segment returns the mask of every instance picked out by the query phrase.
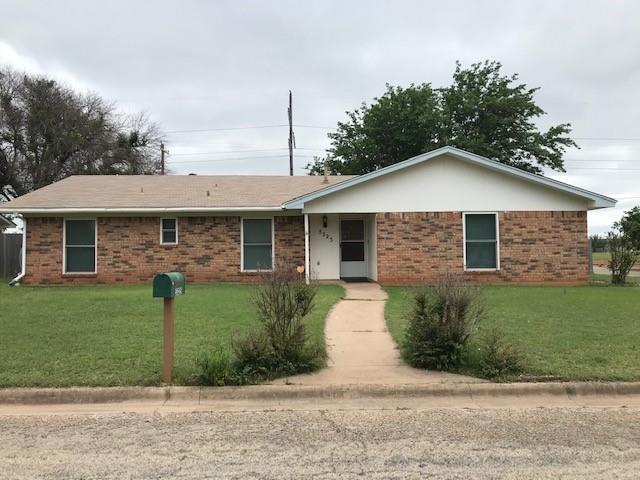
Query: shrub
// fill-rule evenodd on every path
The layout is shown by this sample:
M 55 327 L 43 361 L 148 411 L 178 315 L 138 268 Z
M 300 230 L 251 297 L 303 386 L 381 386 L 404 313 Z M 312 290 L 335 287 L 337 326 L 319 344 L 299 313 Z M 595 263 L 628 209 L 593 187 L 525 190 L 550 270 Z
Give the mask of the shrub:
M 442 370 L 451 370 L 460 366 L 468 339 L 484 315 L 484 306 L 479 288 L 464 284 L 457 276 L 447 275 L 435 285 L 417 293 L 414 299 L 413 307 L 409 315 L 403 348 L 403 355 L 409 364 L 415 367 Z
M 493 330 L 487 339 L 486 345 L 482 352 L 482 356 L 480 360 L 480 372 L 484 377 L 493 379 L 498 378 L 502 378 L 513 375 L 517 375 L 523 371 L 523 362 L 520 355 L 511 344 L 505 342 L 500 334 L 497 330 Z
M 308 346 L 307 337 L 304 320 L 313 307 L 313 301 L 317 290 L 315 286 L 304 283 L 299 275 L 279 270 L 263 275 L 263 282 L 258 286 L 255 301 L 261 328 L 242 336 L 234 337 L 232 341 L 233 360 L 219 352 L 198 361 L 197 381 L 201 384 L 218 386 L 225 385 L 253 384 L 281 376 L 309 372 L 321 366 L 323 358 L 322 353 Z
M 219 348 L 209 355 L 205 355 L 197 359 L 196 364 L 196 383 L 201 385 L 220 386 L 234 384 L 233 377 L 233 368 L 229 353 Z
M 288 270 L 275 270 L 265 276 L 257 291 L 255 302 L 259 318 L 263 326 L 264 332 L 276 356 L 286 362 L 297 363 L 305 357 L 305 346 L 307 338 L 304 322 L 304 317 L 313 309 L 313 302 L 317 288 L 313 285 L 308 285 L 292 272 Z
M 608 242 L 610 250 L 610 258 L 608 266 L 612 273 L 612 283 L 621 285 L 626 283 L 626 279 L 631 269 L 640 256 L 640 251 L 636 250 L 633 243 L 629 237 L 623 234 L 611 232 L 608 235 Z

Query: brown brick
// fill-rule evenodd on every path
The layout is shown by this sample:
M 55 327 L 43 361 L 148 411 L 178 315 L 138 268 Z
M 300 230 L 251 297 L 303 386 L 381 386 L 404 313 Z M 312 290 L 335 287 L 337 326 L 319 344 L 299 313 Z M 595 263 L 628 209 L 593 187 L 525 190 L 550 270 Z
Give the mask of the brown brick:
M 466 277 L 475 281 L 497 283 L 541 283 L 545 282 L 572 283 L 583 283 L 588 281 L 588 245 L 586 212 L 579 211 L 555 212 L 543 212 L 528 211 L 524 212 L 499 212 L 500 248 L 500 270 L 496 272 L 464 272 Z M 400 284 L 429 283 L 447 272 L 463 272 L 463 237 L 461 212 L 439 212 L 401 213 L 385 212 L 377 215 L 377 249 L 378 279 L 381 283 Z
M 179 217 L 179 244 L 174 246 L 161 245 L 159 235 L 159 217 L 101 217 L 97 219 L 98 231 L 98 271 L 96 275 L 62 275 L 63 219 L 59 217 L 51 218 L 27 218 L 27 272 L 25 283 L 44 284 L 149 283 L 155 274 L 164 271 L 183 271 L 189 282 L 233 281 L 244 282 L 256 281 L 258 274 L 240 271 L 240 217 L 235 216 Z M 277 266 L 284 268 L 293 268 L 304 263 L 304 225 L 302 216 L 277 216 L 274 220 L 275 254 Z

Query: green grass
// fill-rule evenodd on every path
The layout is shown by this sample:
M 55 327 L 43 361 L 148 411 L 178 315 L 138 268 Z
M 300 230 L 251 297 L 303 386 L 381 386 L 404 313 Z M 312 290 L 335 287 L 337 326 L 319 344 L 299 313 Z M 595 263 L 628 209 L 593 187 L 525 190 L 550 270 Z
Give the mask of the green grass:
M 565 287 L 489 286 L 483 290 L 488 309 L 488 315 L 470 345 L 472 364 L 477 358 L 477 353 L 488 332 L 495 328 L 502 332 L 506 341 L 511 342 L 523 356 L 525 361 L 525 376 L 550 377 L 565 380 L 616 380 L 627 381 L 640 380 L 640 288 L 588 286 Z M 388 327 L 396 342 L 401 343 L 406 322 L 405 316 L 413 294 L 412 289 L 388 286 L 389 300 L 386 306 L 386 315 Z M 472 367 L 469 373 L 476 373 Z
M 593 260 L 604 260 L 608 261 L 610 258 L 610 253 L 608 252 L 593 252 L 592 255 Z
M 151 298 L 151 286 L 42 287 L 9 287 L 2 285 L 0 291 L 0 386 L 151 385 L 159 384 L 162 355 L 162 300 Z M 176 298 L 174 383 L 187 383 L 193 374 L 197 357 L 216 348 L 229 349 L 231 336 L 259 325 L 251 302 L 254 286 L 231 284 L 189 285 L 185 296 Z M 308 318 L 308 331 L 312 342 L 324 348 L 324 320 L 330 308 L 343 294 L 343 289 L 335 285 L 321 285 L 318 291 L 315 308 Z

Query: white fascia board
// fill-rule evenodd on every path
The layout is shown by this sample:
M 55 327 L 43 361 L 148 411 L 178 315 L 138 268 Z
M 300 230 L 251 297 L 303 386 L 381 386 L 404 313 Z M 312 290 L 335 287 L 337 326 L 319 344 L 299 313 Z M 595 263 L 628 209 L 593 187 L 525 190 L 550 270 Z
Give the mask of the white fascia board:
M 305 203 L 382 176 L 446 154 L 450 155 L 462 160 L 482 165 L 491 169 L 515 176 L 527 181 L 539 184 L 590 200 L 592 209 L 612 207 L 617 203 L 615 199 L 539 175 L 534 174 L 454 147 L 446 146 L 411 158 L 395 164 L 339 183 L 321 190 L 295 198 L 283 204 L 284 209 L 303 209 Z
M 279 207 L 160 207 L 138 208 L 94 208 L 90 207 L 84 208 L 6 208 L 0 208 L 0 213 L 25 214 L 53 214 L 92 213 L 94 214 L 105 213 L 117 214 L 128 213 L 134 214 L 139 213 L 187 213 L 232 212 L 254 212 L 258 211 L 271 212 L 275 212 L 284 211 L 280 205 Z

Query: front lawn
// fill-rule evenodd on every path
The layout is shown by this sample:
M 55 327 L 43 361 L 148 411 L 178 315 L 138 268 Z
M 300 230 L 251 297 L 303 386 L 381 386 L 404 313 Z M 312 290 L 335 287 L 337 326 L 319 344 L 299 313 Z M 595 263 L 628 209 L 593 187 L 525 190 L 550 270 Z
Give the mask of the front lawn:
M 640 287 L 585 286 L 565 287 L 489 286 L 483 290 L 489 313 L 470 347 L 472 361 L 488 332 L 495 328 L 504 334 L 504 338 L 515 346 L 524 357 L 527 376 L 569 380 L 620 380 L 625 381 L 640 380 Z M 389 297 L 385 312 L 389 329 L 396 342 L 401 342 L 406 322 L 405 315 L 413 294 L 412 288 L 386 287 Z M 472 367 L 468 367 L 467 373 L 475 373 Z
M 0 387 L 16 386 L 129 385 L 159 385 L 162 356 L 162 299 L 151 298 L 151 286 L 41 287 L 11 287 L 2 284 L 0 291 Z M 188 285 L 186 295 L 176 299 L 174 383 L 188 383 L 193 374 L 197 356 L 217 348 L 230 349 L 230 340 L 234 332 L 242 332 L 258 324 L 252 301 L 253 286 L 232 284 L 212 284 L 208 285 Z M 321 285 L 318 291 L 314 309 L 307 322 L 311 341 L 324 348 L 324 320 L 330 308 L 343 294 L 343 288 L 333 285 Z

